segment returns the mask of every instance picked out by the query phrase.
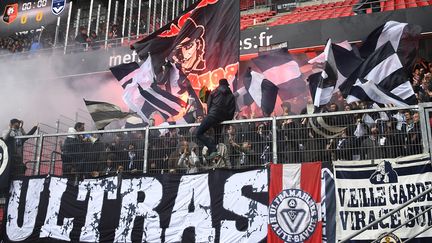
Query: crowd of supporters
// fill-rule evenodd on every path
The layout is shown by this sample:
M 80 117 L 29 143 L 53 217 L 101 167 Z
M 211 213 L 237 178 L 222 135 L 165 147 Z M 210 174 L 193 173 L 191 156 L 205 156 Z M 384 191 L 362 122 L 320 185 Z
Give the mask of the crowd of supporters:
M 54 46 L 53 39 L 55 32 L 54 30 L 49 31 L 43 30 L 42 37 L 40 29 L 37 31 L 28 31 L 25 33 L 18 33 L 4 37 L 0 37 L 0 55 L 4 54 L 19 53 L 31 51 L 34 51 L 45 48 L 50 48 Z M 78 29 L 78 34 L 75 36 L 72 30 L 68 37 L 68 44 L 70 52 L 76 52 L 97 50 L 104 46 L 106 35 L 106 27 L 105 23 L 100 23 L 96 30 L 96 19 L 94 19 L 90 27 L 91 31 L 87 34 L 87 26 L 80 26 Z M 122 32 L 122 26 L 115 23 L 121 23 L 123 17 L 119 16 L 115 22 L 111 21 L 108 32 L 108 48 L 113 47 L 117 47 L 122 44 L 120 38 L 123 37 Z M 142 14 L 139 25 L 140 29 L 140 38 L 146 33 L 146 25 L 147 15 Z M 131 24 L 131 31 L 130 36 L 137 36 L 138 16 L 133 16 Z M 60 31 L 56 45 L 58 47 L 64 46 L 63 39 L 63 32 Z M 130 19 L 126 18 L 125 29 L 125 36 L 128 36 L 129 20 Z M 155 28 L 159 28 L 161 25 L 159 24 L 160 20 L 156 18 L 155 23 Z M 151 23 L 151 28 L 154 26 Z
M 39 33 L 28 33 L 26 34 L 17 34 L 11 35 L 7 37 L 1 38 L 0 36 L 0 55 L 4 54 L 17 53 L 25 52 L 30 51 L 35 51 L 40 49 L 44 46 L 41 42 L 39 38 Z M 44 44 L 48 46 L 49 43 Z
M 242 120 L 256 118 L 255 114 L 250 108 L 237 114 L 235 123 L 207 131 L 207 135 L 218 143 L 218 156 L 210 161 L 207 160 L 207 150 L 196 138 L 196 127 L 164 129 L 149 129 L 148 144 L 145 144 L 145 130 L 123 133 L 108 133 L 101 135 L 74 135 L 74 132 L 85 131 L 84 124 L 78 123 L 69 131 L 70 135 L 63 140 L 61 148 L 62 156 L 62 175 L 79 175 L 84 177 L 105 175 L 123 172 L 131 173 L 142 172 L 144 167 L 150 173 L 172 172 L 191 173 L 214 168 L 239 168 L 266 164 L 273 160 L 273 140 L 277 141 L 277 158 L 279 163 L 296 163 L 310 161 L 324 161 L 390 158 L 422 153 L 422 138 L 419 113 L 412 110 L 396 110 L 389 112 L 361 113 L 363 109 L 374 108 L 371 103 L 365 102 L 346 104 L 340 96 L 336 97 L 323 111 L 323 117 L 304 118 L 305 114 L 313 113 L 307 107 L 295 113 L 288 101 L 281 104 L 282 112 L 273 115 L 278 116 L 276 134 L 273 134 L 272 122 L 242 122 Z M 421 61 L 416 64 L 412 74 L 413 88 L 419 102 L 429 102 L 432 98 L 432 63 Z M 194 123 L 201 123 L 204 115 L 197 115 Z M 147 151 L 147 164 L 144 166 L 144 151 Z M 301 114 L 303 118 L 289 117 Z M 357 111 L 349 114 L 343 113 L 344 111 Z M 155 124 L 151 121 L 150 128 Z M 334 116 L 335 112 L 342 112 Z
M 422 139 L 419 113 L 415 111 L 403 110 L 365 114 L 361 113 L 331 115 L 331 112 L 367 109 L 367 102 L 347 105 L 340 109 L 334 102 L 328 106 L 323 117 L 315 118 L 290 118 L 278 120 L 276 134 L 278 163 L 297 163 L 311 161 L 323 161 L 392 158 L 422 153 Z M 264 165 L 273 161 L 273 135 L 271 122 L 241 122 L 241 120 L 251 118 L 240 114 L 238 123 L 226 125 L 208 131 L 207 135 L 217 140 L 218 155 L 209 162 L 207 148 L 200 144 L 195 135 L 196 127 L 161 129 L 150 129 L 147 147 L 147 159 L 146 170 L 150 173 L 193 173 L 214 168 L 243 168 Z M 73 135 L 74 132 L 84 131 L 84 123 L 77 123 L 74 128 L 70 128 L 70 134 L 62 143 L 62 174 L 78 178 L 85 178 L 126 173 L 142 173 L 144 167 L 145 141 L 145 131 L 138 131 L 123 133 L 106 133 L 101 136 L 83 135 Z M 289 103 L 283 103 L 283 117 L 295 115 L 290 109 Z M 200 123 L 203 117 L 198 115 L 195 123 Z M 332 129 L 339 130 L 332 134 Z
M 412 85 L 415 93 L 419 102 L 419 103 L 424 102 L 431 102 L 432 100 L 432 62 L 428 62 L 424 60 L 420 60 L 415 66 L 414 70 L 412 74 Z

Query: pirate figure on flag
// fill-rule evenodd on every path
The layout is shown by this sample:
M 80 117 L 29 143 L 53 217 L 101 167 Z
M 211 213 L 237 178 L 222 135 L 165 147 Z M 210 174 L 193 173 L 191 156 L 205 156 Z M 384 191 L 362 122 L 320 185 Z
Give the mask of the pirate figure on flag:
M 186 30 L 182 33 L 193 33 L 188 36 L 178 35 L 179 43 L 171 53 L 169 59 L 174 63 L 179 65 L 182 72 L 186 75 L 190 73 L 197 73 L 206 69 L 206 62 L 204 59 L 205 47 L 205 43 L 204 36 L 205 30 L 204 26 L 195 24 L 195 21 L 189 18 L 185 27 L 190 29 L 190 31 Z

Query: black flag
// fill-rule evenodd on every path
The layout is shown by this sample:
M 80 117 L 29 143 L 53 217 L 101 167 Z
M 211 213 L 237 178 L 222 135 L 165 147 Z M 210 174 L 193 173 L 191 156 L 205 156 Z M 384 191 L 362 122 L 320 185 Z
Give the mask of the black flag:
M 218 83 L 219 79 L 225 78 L 230 81 L 234 79 L 237 72 L 239 57 L 239 43 L 240 39 L 239 20 L 239 1 L 225 0 L 201 0 L 193 5 L 182 15 L 151 35 L 133 44 L 132 49 L 135 49 L 142 60 L 145 60 L 150 52 L 152 58 L 152 62 L 157 79 L 164 78 L 163 72 L 168 62 L 175 65 L 184 76 L 185 79 L 173 80 L 169 82 L 178 82 L 180 88 L 192 87 L 198 93 L 203 86 L 213 89 Z M 159 85 L 161 80 L 157 80 Z

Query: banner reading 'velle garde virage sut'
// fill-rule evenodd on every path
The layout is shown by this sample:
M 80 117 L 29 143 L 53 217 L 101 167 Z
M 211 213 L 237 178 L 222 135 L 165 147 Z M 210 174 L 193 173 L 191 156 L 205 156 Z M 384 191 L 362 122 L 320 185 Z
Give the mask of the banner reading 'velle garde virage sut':
M 386 159 L 376 160 L 374 165 L 370 161 L 345 161 L 335 162 L 335 175 L 337 215 L 337 240 L 342 240 L 379 218 L 412 199 L 426 190 L 432 187 L 432 169 L 429 155 L 418 155 L 396 159 Z M 410 204 L 395 214 L 372 227 L 356 237 L 350 242 L 370 242 L 377 239 L 383 238 L 383 234 L 397 228 L 407 221 L 415 217 L 432 205 L 432 193 L 429 193 Z M 431 229 L 418 236 L 415 235 L 432 226 L 432 212 L 428 211 L 386 237 L 379 242 L 398 242 L 415 236 L 418 242 L 432 242 L 432 233 Z

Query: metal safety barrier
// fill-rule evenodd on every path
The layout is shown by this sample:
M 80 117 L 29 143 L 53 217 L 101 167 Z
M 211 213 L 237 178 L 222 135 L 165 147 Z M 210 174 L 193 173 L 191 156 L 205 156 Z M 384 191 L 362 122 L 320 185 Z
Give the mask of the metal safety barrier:
M 337 160 L 369 160 L 373 164 L 379 159 L 397 157 L 430 152 L 431 140 L 430 114 L 432 110 L 432 103 L 423 103 L 416 106 L 398 108 L 362 109 L 363 107 L 346 106 L 344 110 L 324 113 L 281 116 L 227 121 L 207 131 L 206 135 L 214 140 L 218 145 L 218 155 L 210 161 L 205 147 L 197 140 L 195 132 L 203 117 L 198 117 L 195 124 L 162 126 L 148 126 L 144 128 L 121 129 L 102 131 L 86 131 L 71 133 L 59 133 L 17 137 L 23 141 L 22 156 L 13 157 L 16 170 L 12 174 L 21 176 L 42 175 L 54 175 L 68 177 L 76 182 L 83 179 L 109 175 L 148 173 L 193 173 L 216 168 L 244 168 L 267 165 L 269 163 L 299 163 L 311 161 L 331 162 Z M 341 241 L 345 243 L 414 202 L 419 198 L 432 192 L 432 187 Z M 384 234 L 388 235 L 432 210 L 432 205 L 419 214 L 409 219 L 397 228 Z M 412 238 L 430 229 L 430 227 L 414 234 Z
M 191 173 L 216 168 L 245 168 L 263 165 L 267 163 L 298 163 L 311 161 L 360 160 L 370 160 L 373 164 L 377 159 L 393 158 L 426 152 L 430 152 L 430 130 L 428 104 L 403 108 L 390 108 L 359 110 L 349 110 L 348 106 L 342 111 L 313 114 L 294 115 L 227 121 L 207 131 L 206 135 L 218 144 L 218 157 L 208 162 L 207 149 L 196 138 L 195 131 L 202 117 L 198 117 L 195 124 L 176 125 L 102 131 L 87 131 L 72 133 L 43 134 L 35 136 L 24 136 L 16 139 L 25 139 L 21 161 L 35 161 L 29 165 L 20 165 L 25 169 L 14 173 L 20 175 L 35 175 L 50 174 L 85 178 L 102 175 L 121 173 Z

